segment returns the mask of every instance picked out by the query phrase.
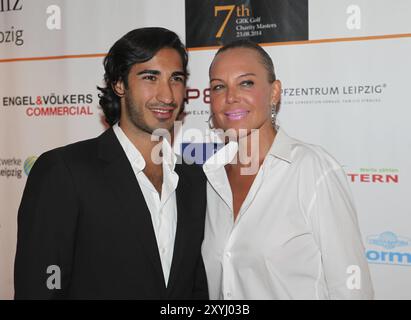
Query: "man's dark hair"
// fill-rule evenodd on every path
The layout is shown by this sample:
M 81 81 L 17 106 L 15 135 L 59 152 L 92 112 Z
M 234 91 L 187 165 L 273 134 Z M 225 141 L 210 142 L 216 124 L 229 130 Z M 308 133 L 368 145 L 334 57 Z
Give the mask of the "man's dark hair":
M 184 73 L 188 74 L 187 70 L 188 56 L 185 47 L 177 35 L 168 29 L 156 27 L 142 28 L 133 30 L 129 32 L 120 39 L 112 46 L 104 60 L 103 64 L 105 71 L 104 77 L 105 87 L 96 87 L 102 92 L 99 95 L 99 103 L 103 110 L 107 123 L 111 126 L 118 122 L 121 114 L 120 101 L 120 97 L 114 92 L 113 87 L 118 81 L 123 80 L 126 90 L 128 86 L 128 75 L 132 66 L 137 63 L 143 63 L 153 58 L 160 49 L 167 48 L 175 49 L 181 56 Z
M 262 63 L 268 74 L 268 82 L 273 83 L 276 79 L 276 77 L 272 60 L 268 53 L 258 44 L 250 40 L 246 39 L 240 39 L 242 40 L 237 40 L 230 42 L 219 49 L 215 55 L 215 57 L 221 53 L 231 49 L 240 48 L 245 48 L 255 50 L 259 54 L 261 63 Z M 210 65 L 210 71 L 212 66 Z

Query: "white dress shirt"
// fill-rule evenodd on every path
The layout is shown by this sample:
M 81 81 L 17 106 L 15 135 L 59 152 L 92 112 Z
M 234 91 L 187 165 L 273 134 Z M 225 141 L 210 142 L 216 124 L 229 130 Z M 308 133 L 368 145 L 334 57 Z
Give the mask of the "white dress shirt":
M 176 157 L 172 150 L 172 148 L 166 139 L 163 139 L 162 148 L 163 159 L 169 159 L 162 162 L 163 174 L 163 182 L 162 186 L 161 197 L 151 182 L 143 172 L 146 163 L 142 155 L 117 124 L 114 124 L 113 129 L 131 164 L 137 180 L 149 209 L 159 251 L 165 282 L 167 286 L 171 267 L 175 239 L 177 220 L 176 190 L 179 178 L 177 174 L 174 170 L 176 161 Z
M 336 161 L 320 147 L 304 143 L 290 137 L 280 128 L 268 153 L 240 209 L 235 223 L 233 217 L 232 193 L 224 166 L 233 159 L 237 152 L 238 146 L 236 142 L 229 142 L 204 164 L 203 169 L 208 179 L 207 192 L 207 208 L 205 234 L 202 250 L 208 280 L 210 299 L 373 299 L 373 291 L 366 259 L 353 202 L 344 171 Z

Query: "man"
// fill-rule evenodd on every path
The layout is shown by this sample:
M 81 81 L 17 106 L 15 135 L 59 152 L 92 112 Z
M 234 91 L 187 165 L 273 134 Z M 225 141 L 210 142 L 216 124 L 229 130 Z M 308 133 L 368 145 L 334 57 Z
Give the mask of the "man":
M 104 61 L 106 86 L 101 89 L 100 104 L 111 127 L 99 137 L 46 152 L 38 159 L 29 176 L 19 210 L 17 251 L 15 265 L 15 298 L 23 299 L 207 299 L 208 295 L 204 267 L 200 250 L 203 235 L 205 208 L 205 179 L 198 166 L 178 165 L 169 142 L 163 137 L 160 154 L 164 160 L 160 165 L 152 155 L 158 143 L 152 136 L 158 128 L 172 132 L 174 122 L 182 110 L 187 74 L 187 52 L 176 34 L 164 28 L 144 28 L 131 31 L 114 44 Z

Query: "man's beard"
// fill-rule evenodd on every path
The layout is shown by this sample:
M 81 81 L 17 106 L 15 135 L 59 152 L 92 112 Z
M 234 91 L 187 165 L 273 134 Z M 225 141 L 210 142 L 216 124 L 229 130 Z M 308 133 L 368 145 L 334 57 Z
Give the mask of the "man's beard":
M 157 129 L 162 128 L 167 130 L 171 132 L 174 126 L 174 121 L 165 127 L 161 126 L 155 127 L 153 128 L 148 125 L 144 119 L 144 111 L 141 109 L 147 106 L 139 107 L 133 104 L 132 100 L 127 92 L 125 95 L 125 102 L 126 112 L 129 119 L 134 126 L 140 130 L 147 133 L 151 135 Z M 159 103 L 157 104 L 148 105 L 147 107 L 164 106 L 164 104 Z M 176 107 L 174 103 L 170 104 L 166 105 Z M 148 113 L 149 112 L 148 108 L 147 109 Z M 166 124 L 166 120 L 164 123 Z

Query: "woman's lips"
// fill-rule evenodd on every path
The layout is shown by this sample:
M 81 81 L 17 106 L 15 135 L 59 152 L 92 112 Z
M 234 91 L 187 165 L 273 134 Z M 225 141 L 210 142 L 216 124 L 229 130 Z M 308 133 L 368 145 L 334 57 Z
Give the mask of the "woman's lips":
M 225 116 L 230 120 L 240 120 L 244 118 L 248 115 L 249 111 L 245 109 L 235 109 L 233 110 L 229 110 L 231 111 L 224 112 Z

